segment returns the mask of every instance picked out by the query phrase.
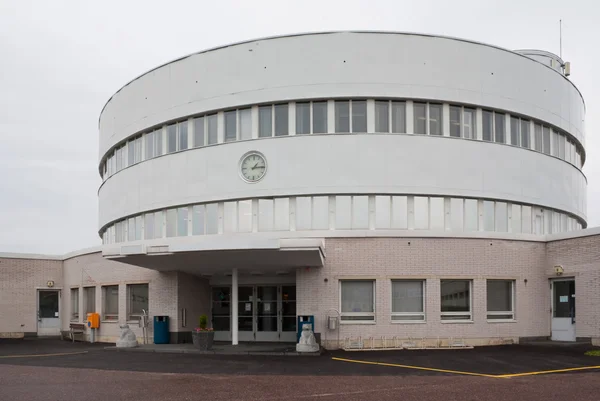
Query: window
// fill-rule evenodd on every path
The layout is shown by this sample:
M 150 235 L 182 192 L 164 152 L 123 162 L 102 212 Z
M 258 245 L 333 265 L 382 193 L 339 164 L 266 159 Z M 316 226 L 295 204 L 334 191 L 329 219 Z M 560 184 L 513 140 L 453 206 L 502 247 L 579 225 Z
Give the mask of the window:
M 134 140 L 130 140 L 127 145 L 128 157 L 128 162 L 127 166 L 130 166 L 134 164 L 135 162 L 135 151 Z
M 426 104 L 422 103 L 413 103 L 414 125 L 414 133 L 417 134 L 423 134 L 423 135 L 427 134 L 426 110 Z
M 455 137 L 461 137 L 461 123 L 460 119 L 461 115 L 461 107 L 455 106 L 450 106 L 450 136 Z
M 565 137 L 559 134 L 558 137 L 558 157 L 562 159 L 563 160 L 565 160 Z
M 355 100 L 351 102 L 352 110 L 352 132 L 367 133 L 367 109 L 365 100 Z
M 534 149 L 539 152 L 542 152 L 543 148 L 542 133 L 542 126 L 539 124 L 535 124 L 534 127 Z
M 440 284 L 441 288 L 441 320 L 446 321 L 457 320 L 461 321 L 472 320 L 471 295 L 471 290 L 472 282 L 469 280 L 441 280 Z
M 482 121 L 483 125 L 482 130 L 482 139 L 485 141 L 492 141 L 493 137 L 493 112 L 485 110 L 483 110 L 482 115 Z
M 390 101 L 375 101 L 375 132 L 389 133 L 389 107 Z
M 218 234 L 219 215 L 218 214 L 218 203 L 206 204 L 206 234 Z
M 290 223 L 289 200 L 288 198 L 276 198 L 274 201 L 274 230 L 285 231 L 289 230 Z
M 490 232 L 495 230 L 495 222 L 494 201 L 483 201 L 483 231 L 487 231 Z
M 336 209 L 335 219 L 336 217 L 335 225 L 336 229 L 352 229 L 352 196 L 336 196 Z
M 177 211 L 177 235 L 180 236 L 187 236 L 188 234 L 188 210 L 187 206 L 182 208 L 178 208 Z
M 259 107 L 259 137 L 272 137 L 272 127 L 273 123 L 272 118 L 272 106 L 271 105 L 267 106 L 263 106 Z
M 552 132 L 552 155 L 558 157 L 559 157 L 559 143 L 560 135 L 556 132 L 553 129 Z
M 236 110 L 231 110 L 233 111 L 228 111 L 224 113 L 225 135 L 224 142 L 236 141 L 237 137 L 237 114 Z
M 400 102 L 394 101 L 391 103 L 392 121 L 392 133 L 406 133 L 406 107 L 405 102 Z
M 71 321 L 78 321 L 79 319 L 79 289 L 77 288 L 72 288 L 70 292 L 71 298 Z
M 392 304 L 391 321 L 425 321 L 424 296 L 424 290 L 425 282 L 422 280 L 392 280 Z
M 444 198 L 438 197 L 431 197 L 429 201 L 430 202 L 429 209 L 430 207 L 429 225 L 429 229 L 434 230 L 445 230 L 445 211 Z
M 193 206 L 192 213 L 192 235 L 205 235 L 205 220 L 204 205 L 197 205 Z
M 375 322 L 375 280 L 347 280 L 345 281 L 340 281 L 341 322 Z
M 244 200 L 238 202 L 238 232 L 252 232 L 252 200 Z
M 375 196 L 375 229 L 389 229 L 391 220 L 391 198 L 388 196 Z
M 429 135 L 442 135 L 442 104 L 429 104 Z
M 237 202 L 233 201 L 234 202 L 224 202 L 223 207 L 223 232 L 226 233 L 237 232 L 237 223 L 238 217 L 237 206 Z
M 508 210 L 507 203 L 503 202 L 495 202 L 495 230 L 499 232 L 508 232 Z
M 148 290 L 148 284 L 131 284 L 127 286 L 127 320 L 140 320 L 142 315 L 143 315 L 144 311 L 148 314 L 148 301 L 149 297 Z
M 422 197 L 414 196 L 414 229 L 421 229 L 425 230 L 429 229 L 429 197 Z
M 154 230 L 155 228 L 154 236 L 155 240 L 163 237 L 163 223 L 164 225 L 163 218 L 163 213 L 162 211 L 158 211 L 154 213 Z
M 526 148 L 531 148 L 530 142 L 530 122 L 526 120 L 522 120 L 520 121 L 521 125 L 521 129 L 520 127 L 521 135 L 521 147 Z
M 119 310 L 119 301 L 118 296 L 119 294 L 118 285 L 111 286 L 102 286 L 103 308 L 102 319 L 108 321 L 112 320 L 114 321 L 118 320 Z
M 151 133 L 147 133 L 144 137 L 145 143 L 145 160 L 147 160 L 151 159 L 155 157 L 154 148 L 155 143 L 154 132 L 149 132 Z
M 207 143 L 208 145 L 217 144 L 218 142 L 218 116 L 217 114 L 213 114 L 206 117 L 207 121 L 207 132 L 208 136 L 207 139 Z
M 505 138 L 506 134 L 505 125 L 506 120 L 505 119 L 505 115 L 503 114 L 498 113 L 494 113 L 494 138 L 495 142 L 500 143 L 506 143 Z
M 335 101 L 335 133 L 340 133 L 338 132 L 346 133 L 350 132 L 350 105 L 349 101 Z
M 392 196 L 392 228 L 401 229 L 408 229 L 408 200 L 406 196 Z
M 551 131 L 549 127 L 543 126 L 542 129 L 543 137 L 542 141 L 543 147 L 543 153 L 550 155 L 551 153 Z
M 475 128 L 475 110 L 458 106 L 450 106 L 450 136 L 455 137 L 462 137 L 466 139 L 476 139 Z
M 327 133 L 328 129 L 327 127 L 328 125 L 327 120 L 328 122 L 327 113 L 327 102 L 323 101 L 323 102 L 312 102 L 313 112 L 312 120 L 313 128 L 313 133 Z
M 310 134 L 310 103 L 296 103 L 296 135 Z
M 245 140 L 252 139 L 252 110 L 250 108 L 238 110 L 239 122 L 239 134 L 240 140 Z
M 457 198 L 451 198 L 450 203 L 450 227 L 451 231 L 456 231 L 458 232 L 463 231 L 464 219 L 464 208 L 463 199 Z
M 167 126 L 167 153 L 172 153 L 176 151 L 177 149 L 177 126 L 174 124 L 170 124 L 172 125 Z
M 515 280 L 487 280 L 487 320 L 514 320 L 514 294 Z
M 205 119 L 204 117 L 194 118 L 194 142 L 193 146 L 196 147 L 200 147 L 205 146 Z
M 188 122 L 187 120 L 177 124 L 178 136 L 178 150 L 184 150 L 188 149 Z
M 262 232 L 265 231 L 273 231 L 274 209 L 274 201 L 271 199 L 258 199 L 258 230 Z
M 95 301 L 96 289 L 95 287 L 83 287 L 83 298 L 84 296 L 83 303 L 84 311 L 86 318 L 88 313 L 96 313 L 96 305 Z
M 512 116 L 511 115 L 510 124 L 510 143 L 515 146 L 520 146 L 520 123 L 519 118 Z
M 177 234 L 176 226 L 177 224 L 177 209 L 168 209 L 166 215 L 166 237 L 175 237 Z
M 275 136 L 285 136 L 289 134 L 288 113 L 288 104 L 279 104 L 274 106 L 275 112 Z
M 296 197 L 296 230 L 311 230 L 312 203 L 310 197 Z
M 353 196 L 352 209 L 352 229 L 369 229 L 369 207 L 368 196 Z
M 312 206 L 312 230 L 327 230 L 329 227 L 329 200 L 327 196 L 316 196 L 312 198 L 313 203 Z
M 148 213 L 144 215 L 144 239 L 153 239 L 154 235 L 154 214 L 152 213 Z

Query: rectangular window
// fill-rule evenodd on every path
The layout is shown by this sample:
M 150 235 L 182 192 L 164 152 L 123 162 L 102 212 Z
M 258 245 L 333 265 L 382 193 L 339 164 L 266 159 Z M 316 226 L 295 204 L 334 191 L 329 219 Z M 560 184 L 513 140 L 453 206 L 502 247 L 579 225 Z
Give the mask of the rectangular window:
M 102 286 L 103 308 L 102 319 L 106 321 L 114 321 L 118 320 L 119 310 L 119 301 L 118 296 L 119 294 L 118 285 L 111 286 Z
M 136 232 L 135 225 L 135 218 L 129 218 L 128 221 L 128 236 L 127 240 L 130 241 L 134 241 L 135 239 L 135 230 Z
M 163 237 L 163 213 L 162 211 L 158 211 L 154 213 L 154 216 L 155 220 L 154 227 L 155 230 L 154 235 L 154 239 L 158 239 Z
M 71 298 L 71 321 L 78 321 L 79 319 L 79 289 L 77 288 L 72 288 L 70 292 Z
M 512 228 L 511 226 L 512 233 L 521 233 L 522 231 L 521 210 L 521 205 L 513 204 L 512 205 L 512 211 L 511 222 Z
M 175 237 L 177 234 L 176 226 L 177 224 L 177 209 L 169 209 L 167 210 L 166 221 L 166 236 L 169 237 Z
M 393 101 L 391 110 L 392 114 L 392 133 L 406 133 L 406 106 L 405 102 L 401 102 Z
M 353 196 L 352 215 L 352 229 L 369 229 L 369 207 L 368 196 Z
M 341 318 L 342 322 L 375 322 L 375 280 L 345 280 L 340 282 L 340 290 Z
M 492 141 L 493 137 L 493 112 L 485 110 L 483 110 L 482 115 L 482 139 L 485 141 Z
M 506 119 L 504 114 L 496 113 L 494 113 L 494 119 L 495 125 L 494 134 L 495 142 L 500 143 L 505 143 L 506 131 L 505 127 L 506 123 Z
M 258 210 L 259 214 L 258 219 L 258 230 L 264 232 L 273 230 L 274 210 L 274 203 L 272 199 L 258 199 Z
M 552 142 L 553 140 L 552 147 L 552 155 L 556 157 L 560 156 L 559 155 L 559 141 L 560 137 L 558 133 L 552 130 Z
M 163 132 L 162 128 L 160 128 L 155 131 L 154 132 L 155 143 L 154 148 L 155 157 L 161 156 L 164 154 L 163 141 Z
M 442 104 L 429 104 L 429 135 L 442 135 Z
M 510 123 L 510 139 L 511 139 L 510 143 L 515 146 L 520 146 L 520 123 L 519 118 L 511 116 Z
M 194 205 L 192 211 L 192 235 L 205 235 L 205 209 L 204 205 Z
M 194 147 L 200 147 L 205 146 L 205 119 L 204 117 L 194 118 Z
M 238 202 L 238 232 L 252 232 L 252 200 L 244 200 Z
M 252 110 L 249 108 L 245 109 L 238 110 L 239 122 L 240 140 L 247 140 L 252 139 Z
M 312 198 L 313 203 L 312 208 L 312 230 L 327 230 L 329 227 L 329 214 L 328 210 L 329 206 L 328 196 L 317 196 Z
M 465 219 L 465 231 L 478 231 L 478 201 L 474 199 L 465 199 L 464 204 L 465 205 L 464 209 Z
M 84 296 L 83 303 L 84 311 L 86 318 L 88 313 L 96 313 L 96 287 L 83 287 L 83 298 Z
M 426 230 L 429 229 L 429 202 L 427 197 L 422 197 L 414 196 L 414 229 L 422 229 Z
M 542 137 L 543 139 L 542 130 L 542 126 L 539 124 L 535 124 L 534 127 L 534 149 L 539 152 L 543 152 L 543 142 Z
M 270 105 L 268 106 L 263 106 L 259 107 L 259 137 L 272 137 L 272 127 L 273 123 L 272 118 L 272 106 Z
M 427 105 L 423 103 L 413 103 L 414 123 L 414 134 L 427 134 L 426 107 Z
M 134 156 L 134 163 L 138 163 L 142 161 L 142 138 L 143 137 L 139 136 L 134 140 L 134 149 L 135 147 Z
M 290 224 L 289 198 L 276 198 L 274 201 L 274 229 L 280 231 L 288 231 Z
M 140 320 L 144 312 L 148 313 L 149 295 L 149 291 L 148 284 L 131 284 L 127 286 L 127 320 L 129 321 Z
M 408 201 L 406 196 L 392 196 L 392 228 L 399 229 L 408 229 Z
M 167 154 L 175 152 L 177 149 L 177 128 L 176 124 L 172 124 L 168 126 L 167 127 Z
M 180 236 L 187 236 L 188 234 L 188 209 L 187 207 L 177 208 L 177 235 Z
M 483 201 L 483 231 L 494 231 L 495 222 L 494 201 Z
M 531 234 L 532 232 L 532 210 L 530 206 L 522 206 L 522 215 L 521 213 L 522 219 L 522 233 L 527 234 Z
M 288 121 L 289 119 L 288 104 L 279 104 L 274 106 L 275 112 L 275 136 L 285 136 L 289 134 L 289 125 Z
M 218 210 L 218 204 L 216 203 L 206 204 L 206 233 L 210 235 L 211 234 L 218 234 L 218 223 L 219 219 Z
M 441 292 L 441 320 L 445 321 L 460 320 L 458 321 L 472 320 L 471 290 L 472 282 L 469 280 L 440 280 Z
M 421 280 L 392 280 L 392 304 L 391 321 L 425 321 L 425 316 L 424 302 L 425 298 L 424 293 L 425 281 Z
M 236 109 L 231 111 L 226 111 L 224 114 L 225 134 L 224 141 L 226 142 L 237 141 L 237 113 Z
M 296 103 L 296 135 L 310 134 L 310 103 Z
M 543 153 L 550 155 L 551 153 L 551 131 L 549 127 L 543 126 L 542 130 L 543 134 Z
M 476 109 L 469 109 L 465 108 L 463 111 L 463 119 L 462 124 L 463 134 L 463 138 L 468 139 L 476 139 L 475 121 L 476 121 Z
M 311 230 L 312 212 L 312 199 L 309 197 L 296 197 L 296 230 Z
M 565 137 L 559 134 L 558 135 L 558 157 L 563 160 L 565 160 Z
M 389 131 L 389 101 L 375 101 L 375 132 L 388 133 Z
M 514 292 L 515 280 L 487 280 L 487 320 L 514 320 L 515 315 L 514 310 Z
M 313 128 L 312 133 L 327 133 L 328 128 L 327 127 L 327 101 L 321 102 L 312 102 L 313 112 L 312 120 Z
M 352 200 L 351 196 L 336 196 L 336 220 L 335 225 L 336 229 L 352 229 Z
M 495 231 L 500 232 L 508 232 L 508 214 L 507 203 L 503 202 L 495 202 Z
M 463 231 L 464 219 L 464 205 L 463 199 L 457 198 L 452 198 L 450 202 L 450 227 L 451 231 L 459 232 Z
M 143 225 L 142 220 L 143 220 L 141 215 L 135 217 L 135 240 L 141 240 L 142 238 L 142 233 Z
M 429 229 L 434 230 L 444 230 L 445 228 L 444 198 L 438 197 L 430 197 L 430 220 Z
M 127 148 L 128 158 L 127 157 L 128 162 L 126 165 L 126 166 L 130 166 L 134 164 L 135 156 L 135 151 L 134 140 L 130 140 L 127 144 Z
M 154 214 L 152 213 L 148 213 L 144 215 L 144 239 L 153 239 L 154 235 Z
M 217 144 L 218 142 L 218 116 L 217 114 L 213 114 L 206 117 L 207 121 L 207 143 L 208 145 Z
M 390 229 L 391 217 L 391 198 L 388 196 L 375 196 L 375 229 Z
M 363 133 L 367 132 L 367 115 L 366 100 L 356 100 L 352 102 L 352 133 Z
M 154 158 L 154 134 L 155 133 L 151 132 L 144 135 L 145 145 L 145 160 L 148 160 Z
M 450 137 L 461 137 L 461 107 L 455 106 L 450 106 L 450 116 L 449 114 L 450 122 Z
M 335 133 L 346 133 L 350 132 L 350 116 L 349 101 L 335 101 Z
M 188 149 L 188 122 L 187 120 L 177 124 L 178 132 L 178 150 L 184 150 Z
M 520 130 L 521 134 L 521 147 L 526 148 L 531 148 L 530 131 L 530 122 L 526 120 L 520 120 L 521 126 Z

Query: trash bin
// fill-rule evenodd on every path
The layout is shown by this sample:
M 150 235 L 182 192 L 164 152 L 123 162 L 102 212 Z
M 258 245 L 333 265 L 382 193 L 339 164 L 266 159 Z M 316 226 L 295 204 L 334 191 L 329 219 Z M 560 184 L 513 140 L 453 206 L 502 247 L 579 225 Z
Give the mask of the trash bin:
M 168 344 L 170 340 L 169 329 L 169 316 L 154 316 L 154 322 L 153 326 L 154 334 L 154 344 Z
M 315 329 L 314 322 L 314 315 L 304 315 L 302 316 L 298 316 L 297 319 L 297 343 L 299 342 L 300 338 L 303 328 L 304 325 L 311 325 L 311 328 L 314 334 Z

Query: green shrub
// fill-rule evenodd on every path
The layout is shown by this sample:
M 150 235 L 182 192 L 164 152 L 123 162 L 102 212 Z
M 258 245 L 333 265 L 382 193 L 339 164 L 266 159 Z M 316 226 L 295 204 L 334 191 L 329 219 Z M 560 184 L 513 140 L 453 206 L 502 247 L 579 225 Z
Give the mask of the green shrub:
M 199 327 L 204 330 L 205 329 L 206 329 L 208 323 L 208 319 L 207 315 L 201 315 L 199 318 Z
M 600 356 L 600 350 L 592 350 L 585 352 L 585 355 L 590 356 Z

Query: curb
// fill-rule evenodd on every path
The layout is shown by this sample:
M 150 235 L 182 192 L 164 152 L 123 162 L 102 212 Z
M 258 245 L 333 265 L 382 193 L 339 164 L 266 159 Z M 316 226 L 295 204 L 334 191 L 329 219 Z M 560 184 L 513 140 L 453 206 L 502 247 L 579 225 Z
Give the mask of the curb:
M 245 356 L 294 356 L 307 357 L 309 356 L 314 357 L 323 355 L 323 351 L 315 353 L 299 353 L 295 351 L 273 352 L 275 351 L 220 351 L 210 350 L 208 351 L 180 349 L 157 349 L 141 348 L 137 347 L 133 348 L 117 348 L 115 345 L 110 347 L 104 347 L 104 350 L 120 352 L 156 353 L 175 354 L 187 354 L 206 355 Z

